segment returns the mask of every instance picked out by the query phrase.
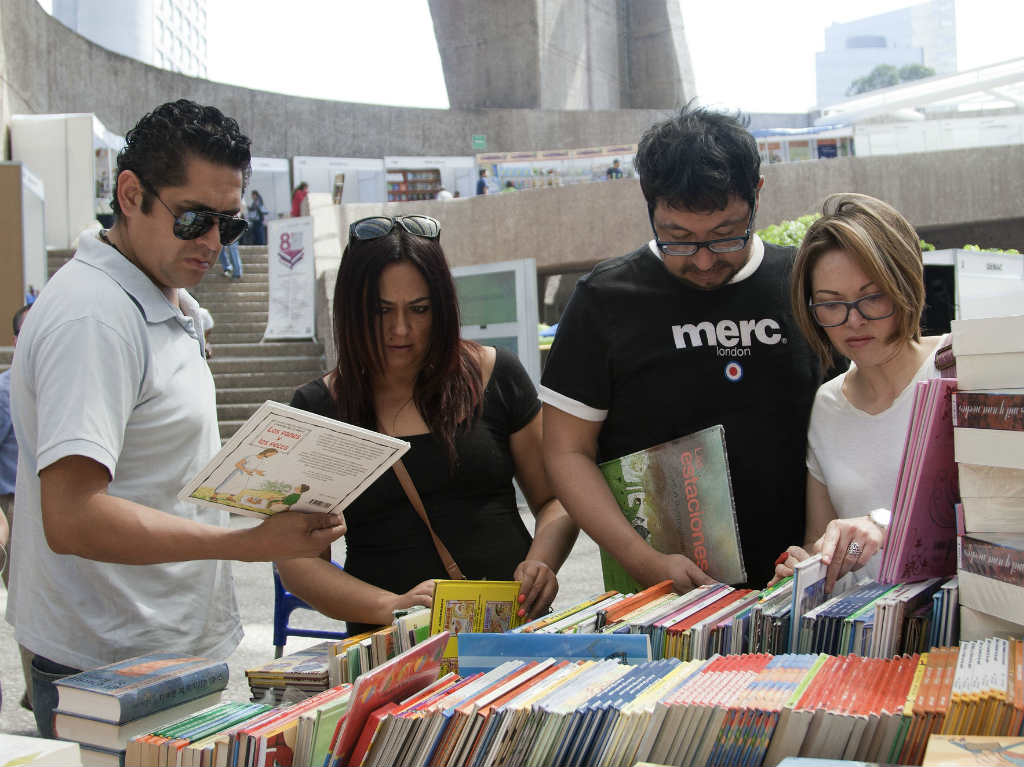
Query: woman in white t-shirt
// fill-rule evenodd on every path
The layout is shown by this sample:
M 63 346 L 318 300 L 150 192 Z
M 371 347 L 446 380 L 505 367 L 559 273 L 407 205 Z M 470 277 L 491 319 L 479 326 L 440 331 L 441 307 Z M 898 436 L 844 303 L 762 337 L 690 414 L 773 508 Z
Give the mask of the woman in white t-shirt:
M 920 337 L 920 319 L 924 304 L 923 265 L 918 235 L 906 219 L 888 204 L 865 195 L 847 193 L 830 196 L 823 205 L 823 215 L 809 228 L 795 259 L 791 289 L 794 317 L 827 369 L 837 353 L 851 359 L 850 369 L 819 387 L 813 406 L 808 436 L 805 546 L 791 546 L 776 568 L 776 578 L 791 574 L 795 563 L 816 552 L 829 564 L 826 590 L 830 592 L 836 580 L 851 571 L 864 568 L 866 576 L 877 577 L 889 516 L 888 510 L 895 489 L 917 381 L 940 377 L 934 358 L 942 337 Z

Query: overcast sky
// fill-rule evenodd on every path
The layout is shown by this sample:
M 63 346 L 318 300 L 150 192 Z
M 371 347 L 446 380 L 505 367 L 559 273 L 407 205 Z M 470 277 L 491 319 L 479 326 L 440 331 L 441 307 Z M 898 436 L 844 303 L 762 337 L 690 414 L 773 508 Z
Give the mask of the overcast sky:
M 448 100 L 426 0 L 208 0 L 208 78 L 253 88 L 327 99 L 407 106 L 447 108 Z M 814 53 L 824 49 L 824 30 L 830 23 L 847 21 L 913 5 L 905 0 L 804 0 L 680 0 L 688 45 L 695 74 L 699 101 L 705 104 L 761 112 L 806 112 L 815 102 Z M 958 59 L 960 71 L 1023 55 L 1019 37 L 1024 25 L 1024 0 L 956 0 Z M 53 0 L 39 0 L 49 10 Z

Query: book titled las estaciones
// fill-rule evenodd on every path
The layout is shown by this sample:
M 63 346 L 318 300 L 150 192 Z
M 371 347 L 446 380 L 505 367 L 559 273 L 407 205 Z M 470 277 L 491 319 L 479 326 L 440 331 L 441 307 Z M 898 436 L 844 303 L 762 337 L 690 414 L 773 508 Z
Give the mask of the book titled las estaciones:
M 118 724 L 137 719 L 155 712 L 223 690 L 228 684 L 228 667 L 226 663 L 214 661 L 207 658 L 157 652 L 125 660 L 57 680 L 59 707 L 62 711 L 91 717 Z
M 598 464 L 617 502 L 634 529 L 654 548 L 663 553 L 684 554 L 715 580 L 732 584 L 744 582 L 746 577 L 740 542 L 726 448 L 724 427 L 716 425 L 643 450 Z M 641 588 L 609 554 L 601 550 L 605 587 L 623 592 L 636 592 Z

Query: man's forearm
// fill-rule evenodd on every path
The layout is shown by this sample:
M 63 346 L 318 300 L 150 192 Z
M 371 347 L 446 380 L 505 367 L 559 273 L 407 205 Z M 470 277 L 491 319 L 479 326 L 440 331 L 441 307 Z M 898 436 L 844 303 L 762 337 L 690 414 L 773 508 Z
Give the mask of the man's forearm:
M 632 527 L 623 514 L 596 464 L 588 456 L 578 453 L 565 453 L 560 455 L 547 457 L 548 472 L 557 494 L 573 521 L 623 566 L 630 575 L 642 584 L 651 584 L 660 578 L 658 565 L 661 555 L 646 543 Z
M 74 555 L 93 560 L 121 564 L 143 565 L 175 561 L 206 559 L 249 559 L 246 544 L 249 530 L 234 530 L 178 517 L 128 500 L 98 492 L 81 504 L 75 513 L 44 517 L 44 529 L 48 543 L 55 553 Z M 43 503 L 50 501 L 44 491 Z

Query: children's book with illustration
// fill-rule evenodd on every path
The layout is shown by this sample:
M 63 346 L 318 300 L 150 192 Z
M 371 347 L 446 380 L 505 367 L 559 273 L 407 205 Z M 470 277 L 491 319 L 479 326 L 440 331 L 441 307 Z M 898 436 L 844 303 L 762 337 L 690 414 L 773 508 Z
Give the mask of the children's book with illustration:
M 746 578 L 727 456 L 724 427 L 718 425 L 600 464 L 600 468 L 617 502 L 634 529 L 654 548 L 663 553 L 684 554 L 715 580 L 731 584 L 744 582 Z M 625 593 L 640 591 L 640 587 L 611 556 L 601 550 L 605 587 Z
M 264 518 L 282 511 L 341 512 L 411 447 L 408 442 L 268 400 L 245 422 L 217 454 L 178 495 L 178 499 L 251 517 Z
M 521 622 L 518 614 L 520 581 L 456 580 L 436 580 L 429 633 L 449 632 L 450 638 L 441 660 L 442 672 L 458 671 L 458 653 L 457 634 L 466 632 L 487 633 L 502 633 L 518 626 Z

